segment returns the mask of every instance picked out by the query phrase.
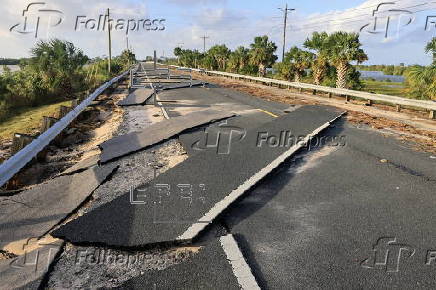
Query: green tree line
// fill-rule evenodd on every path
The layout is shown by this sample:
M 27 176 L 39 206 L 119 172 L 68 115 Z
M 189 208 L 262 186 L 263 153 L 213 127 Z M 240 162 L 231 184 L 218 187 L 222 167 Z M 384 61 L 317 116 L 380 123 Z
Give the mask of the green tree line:
M 20 71 L 13 72 L 5 66 L 4 73 L 0 75 L 0 120 L 3 120 L 11 116 L 17 108 L 28 107 L 34 107 L 42 105 L 49 104 L 59 101 L 76 98 L 82 95 L 88 90 L 94 88 L 103 82 L 124 70 L 126 70 L 129 64 L 135 61 L 135 55 L 129 51 L 125 51 L 119 56 L 113 59 L 111 65 L 111 76 L 108 72 L 108 65 L 107 60 L 97 59 L 92 60 L 70 42 L 57 39 L 46 41 L 39 41 L 31 51 L 31 58 L 20 61 Z
M 434 87 L 436 83 L 434 71 L 434 63 L 431 67 L 415 66 L 410 67 L 382 65 L 378 66 L 359 66 L 369 58 L 362 47 L 358 34 L 340 31 L 330 34 L 323 32 L 314 32 L 303 44 L 303 49 L 295 46 L 285 53 L 285 59 L 279 63 L 275 54 L 278 46 L 266 36 L 257 36 L 248 48 L 241 46 L 232 51 L 225 44 L 215 45 L 203 54 L 197 50 L 184 49 L 177 47 L 173 50 L 176 57 L 175 62 L 183 66 L 225 71 L 243 74 L 266 76 L 268 68 L 273 68 L 277 73 L 271 77 L 299 82 L 306 81 L 316 84 L 341 88 L 364 89 L 364 85 L 360 80 L 360 74 L 357 70 L 362 68 L 367 69 L 381 70 L 388 74 L 405 75 L 407 79 L 408 95 L 414 98 L 429 99 L 435 98 Z M 434 49 L 435 43 L 434 39 L 427 46 L 426 51 L 435 55 Z

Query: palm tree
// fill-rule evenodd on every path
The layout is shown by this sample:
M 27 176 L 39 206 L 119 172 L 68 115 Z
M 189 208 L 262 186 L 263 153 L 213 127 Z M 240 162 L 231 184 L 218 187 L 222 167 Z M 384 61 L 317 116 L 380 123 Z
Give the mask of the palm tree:
M 348 64 L 352 61 L 357 61 L 358 64 L 368 59 L 366 53 L 360 48 L 361 44 L 359 40 L 359 35 L 356 33 L 350 33 L 339 31 L 330 35 L 327 41 L 326 52 L 328 56 L 330 61 L 336 68 L 337 73 L 336 88 L 346 88 L 347 79 L 346 79 L 350 64 Z
M 229 68 L 230 70 L 235 72 L 242 71 L 247 65 L 249 61 L 249 49 L 246 48 L 242 46 L 240 46 L 234 51 L 230 54 L 229 61 Z
M 327 46 L 328 34 L 325 32 L 320 33 L 314 32 L 311 38 L 307 38 L 304 43 L 304 47 L 312 50 L 316 52 L 316 59 L 312 63 L 312 71 L 314 80 L 314 84 L 319 85 L 324 77 L 327 70 L 328 64 L 328 56 L 326 50 Z
M 295 77 L 295 72 L 296 70 L 293 64 L 289 63 L 281 62 L 274 64 L 274 67 L 276 70 L 279 77 L 285 80 L 290 81 Z
M 34 48 L 31 49 L 32 57 L 30 61 L 31 68 L 40 75 L 50 90 L 60 89 L 63 94 L 69 95 L 73 93 L 75 84 L 82 81 L 81 72 L 79 71 L 88 60 L 88 57 L 79 49 L 74 46 L 73 43 L 56 39 L 46 41 L 39 41 Z
M 408 70 L 406 74 L 406 82 L 409 94 L 413 97 L 419 99 L 431 99 L 436 100 L 436 65 L 426 67 L 420 66 L 416 66 Z
M 300 82 L 302 77 L 305 70 L 306 69 L 310 67 L 314 59 L 315 55 L 312 53 L 298 48 L 298 47 L 295 46 L 290 49 L 290 51 L 285 54 L 285 61 L 284 59 L 285 64 L 291 64 L 294 69 L 295 69 L 294 73 L 295 82 Z
M 180 66 L 180 56 L 181 56 L 183 52 L 182 48 L 178 47 L 177 47 L 175 48 L 174 49 L 174 54 L 177 58 L 178 63 Z
M 230 54 L 230 50 L 224 44 L 222 45 L 216 45 L 210 48 L 208 52 L 207 53 L 213 57 L 216 61 L 218 65 L 218 69 L 224 71 L 226 67 L 226 63 Z
M 433 65 L 436 65 L 436 37 L 433 37 L 431 41 L 427 44 L 425 49 L 426 53 L 432 53 L 433 61 Z
M 266 74 L 266 68 L 274 64 L 277 58 L 274 54 L 277 49 L 276 44 L 268 40 L 268 36 L 259 36 L 254 38 L 254 43 L 250 44 L 250 62 L 258 67 L 259 76 L 260 75 L 264 77 Z

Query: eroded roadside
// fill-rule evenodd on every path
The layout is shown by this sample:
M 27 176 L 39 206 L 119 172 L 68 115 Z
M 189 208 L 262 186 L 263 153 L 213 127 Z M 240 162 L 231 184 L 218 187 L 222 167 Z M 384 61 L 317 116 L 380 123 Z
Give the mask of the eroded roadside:
M 138 106 L 120 107 L 115 104 L 127 96 L 128 91 L 124 83 L 113 94 L 99 96 L 93 104 L 64 136 L 62 143 L 49 146 L 46 159 L 27 168 L 20 176 L 20 189 L 28 188 L 57 176 L 66 170 L 87 162 L 91 165 L 97 160 L 100 152 L 98 145 L 112 137 L 144 129 L 152 124 L 165 120 L 160 107 L 150 106 Z M 200 250 L 200 247 L 163 246 L 144 249 L 122 249 L 92 245 L 76 245 L 66 242 L 61 248 L 50 268 L 43 278 L 43 287 L 54 288 L 81 288 L 114 287 L 148 270 L 161 269 L 184 261 Z M 94 191 L 89 198 L 52 230 L 128 192 L 131 187 L 136 187 L 151 180 L 156 176 L 183 161 L 188 157 L 177 139 L 171 139 L 150 148 L 124 157 L 102 166 L 116 166 L 117 170 Z M 7 249 L 0 249 L 0 259 L 7 262 L 23 254 L 23 248 L 28 252 L 47 248 L 47 243 L 42 244 L 38 241 L 53 240 L 48 234 L 36 241 L 35 237 L 28 237 L 35 242 L 30 250 L 28 240 L 17 241 L 7 245 Z M 95 263 L 96 253 L 104 254 L 105 258 L 98 263 Z
M 343 98 L 339 98 L 316 95 L 308 93 L 301 93 L 296 90 L 290 90 L 277 88 L 255 83 L 215 76 L 208 76 L 204 74 L 192 73 L 196 78 L 220 85 L 222 87 L 228 88 L 252 95 L 268 101 L 272 101 L 295 105 L 328 105 L 347 110 L 347 120 L 354 124 L 367 126 L 382 133 L 404 141 L 413 142 L 415 150 L 420 150 L 432 153 L 436 153 L 436 121 L 427 119 L 427 112 L 404 109 L 400 112 L 396 112 L 396 108 L 390 106 L 379 104 L 375 104 L 369 106 L 363 101 L 352 100 L 346 103 Z
M 150 247 L 142 249 L 131 249 L 111 247 L 96 245 L 74 245 L 67 242 L 66 246 L 46 278 L 45 286 L 49 288 L 86 288 L 115 287 L 120 286 L 123 282 L 140 275 L 149 270 L 162 270 L 172 265 L 181 263 L 199 251 L 201 247 L 168 246 Z M 176 139 L 172 139 L 150 148 L 131 154 L 110 163 L 119 166 L 116 172 L 108 181 L 104 183 L 94 192 L 90 201 L 78 210 L 76 214 L 70 217 L 70 220 L 82 215 L 128 192 L 131 187 L 136 187 L 151 180 L 157 175 L 180 163 L 187 158 L 187 154 Z M 131 106 L 124 107 L 121 121 L 112 135 L 116 136 L 144 129 L 151 125 L 164 119 L 163 113 L 159 107 L 149 106 Z

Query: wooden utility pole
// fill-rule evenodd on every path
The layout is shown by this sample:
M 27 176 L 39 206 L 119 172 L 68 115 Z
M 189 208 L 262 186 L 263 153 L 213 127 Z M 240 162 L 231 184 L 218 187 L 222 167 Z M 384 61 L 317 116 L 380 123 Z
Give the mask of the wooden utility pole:
M 199 37 L 203 39 L 203 51 L 205 54 L 206 50 L 206 39 L 210 38 L 209 37 L 205 35 L 201 37 Z
M 111 48 L 112 50 L 111 39 L 111 33 L 110 16 L 110 12 L 108 7 L 107 11 L 107 15 L 108 31 L 108 48 L 109 52 L 108 63 L 108 71 L 110 75 L 111 73 L 111 59 L 112 55 Z
M 296 9 L 288 9 L 288 7 L 286 3 L 284 10 L 283 8 L 277 8 L 280 10 L 284 12 L 284 18 L 283 35 L 283 42 L 282 59 L 282 63 L 284 60 L 285 53 L 286 39 L 286 32 L 287 20 L 287 16 L 288 12 L 295 10 Z

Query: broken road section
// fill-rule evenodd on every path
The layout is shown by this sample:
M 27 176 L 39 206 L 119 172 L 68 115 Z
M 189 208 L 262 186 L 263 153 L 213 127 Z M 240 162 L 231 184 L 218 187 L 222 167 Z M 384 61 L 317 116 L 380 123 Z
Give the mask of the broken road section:
M 90 196 L 95 189 L 116 169 L 116 165 L 106 165 L 102 167 L 95 167 L 78 174 L 58 177 L 41 184 L 35 186 L 16 195 L 9 197 L 0 198 L 0 244 L 2 247 L 7 244 L 21 240 L 25 241 L 31 238 L 38 238 L 44 235 L 56 225 L 62 221 Z
M 137 89 L 136 89 L 131 93 L 124 99 L 118 103 L 119 106 L 123 106 L 140 105 L 145 104 L 148 99 L 154 94 L 154 90 L 152 89 L 139 88 Z
M 103 163 L 119 157 L 132 153 L 170 138 L 188 129 L 234 116 L 235 113 L 212 110 L 205 110 L 193 113 L 187 115 L 162 121 L 151 125 L 144 130 L 123 135 L 113 138 L 99 145 L 100 149 L 102 149 L 101 160 Z
M 240 142 L 232 144 L 223 155 L 209 150 L 196 154 L 173 168 L 160 175 L 150 183 L 145 184 L 69 223 L 55 231 L 54 235 L 76 243 L 100 243 L 117 246 L 134 246 L 175 241 L 182 242 L 191 241 L 220 213 L 229 205 L 269 173 L 297 150 L 300 146 L 279 141 L 284 131 L 289 133 L 288 140 L 292 141 L 292 137 L 307 136 L 318 133 L 332 122 L 341 116 L 340 112 L 328 107 L 306 106 L 259 127 L 248 131 Z
M 144 275 L 131 279 L 122 285 L 117 289 L 210 289 L 241 289 L 231 265 L 227 259 L 226 253 L 222 246 L 218 240 L 214 240 L 188 261 L 177 265 L 171 266 L 165 270 L 157 271 L 147 271 Z

